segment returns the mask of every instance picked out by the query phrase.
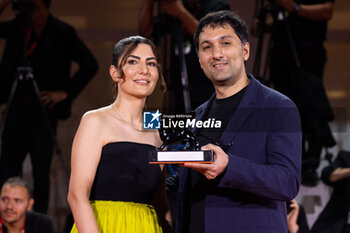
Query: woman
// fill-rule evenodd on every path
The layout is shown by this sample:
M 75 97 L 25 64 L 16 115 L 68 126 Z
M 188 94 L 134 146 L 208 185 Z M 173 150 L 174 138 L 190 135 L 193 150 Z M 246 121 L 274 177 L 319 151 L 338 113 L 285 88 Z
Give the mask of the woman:
M 116 44 L 114 48 L 112 65 L 110 67 L 110 74 L 117 87 L 117 98 L 111 105 L 95 110 L 87 112 L 82 118 L 73 143 L 71 164 L 72 170 L 68 195 L 68 201 L 72 210 L 75 221 L 75 225 L 71 232 L 87 233 L 108 232 L 163 232 L 161 227 L 167 226 L 166 218 L 170 220 L 170 215 L 167 207 L 165 195 L 164 171 L 163 166 L 148 164 L 148 152 L 161 144 L 158 132 L 154 130 L 143 130 L 142 125 L 142 112 L 147 97 L 153 92 L 159 78 L 162 78 L 158 56 L 155 47 L 151 41 L 139 36 L 134 36 L 123 39 Z M 158 223 L 157 213 L 159 217 L 160 223 Z M 157 199 L 157 203 L 151 202 Z M 154 209 L 152 203 L 156 204 Z

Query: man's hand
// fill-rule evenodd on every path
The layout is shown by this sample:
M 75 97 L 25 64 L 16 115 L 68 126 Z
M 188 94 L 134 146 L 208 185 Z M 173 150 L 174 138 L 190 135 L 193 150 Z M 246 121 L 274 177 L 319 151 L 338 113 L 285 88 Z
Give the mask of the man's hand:
M 208 180 L 214 179 L 219 175 L 224 172 L 228 164 L 228 155 L 218 146 L 212 144 L 208 144 L 202 147 L 201 146 L 201 150 L 212 150 L 214 153 L 214 162 L 210 164 L 187 163 L 184 163 L 182 166 L 190 168 L 196 170 L 204 175 Z
M 43 91 L 39 94 L 41 94 L 42 102 L 43 100 L 44 105 L 48 106 L 50 108 L 54 107 L 54 105 L 66 99 L 68 95 L 67 94 L 65 91 Z
M 290 13 L 294 12 L 294 10 L 295 4 L 293 0 L 275 0 L 276 4 L 277 4 L 283 7 L 284 8 Z
M 288 232 L 293 233 L 297 233 L 299 230 L 299 225 L 297 224 L 297 220 L 299 213 L 299 206 L 297 202 L 294 199 L 291 201 L 290 208 L 293 208 L 287 216 L 288 230 Z
M 175 18 L 180 18 L 184 11 L 187 11 L 182 2 L 183 1 L 177 0 L 176 1 L 170 0 L 162 0 L 161 3 L 161 10 L 165 13 Z
M 350 177 L 350 168 L 344 167 L 345 168 L 339 167 L 335 169 L 331 174 L 329 178 L 329 181 L 332 182 L 338 182 L 338 181 L 343 179 L 346 178 Z

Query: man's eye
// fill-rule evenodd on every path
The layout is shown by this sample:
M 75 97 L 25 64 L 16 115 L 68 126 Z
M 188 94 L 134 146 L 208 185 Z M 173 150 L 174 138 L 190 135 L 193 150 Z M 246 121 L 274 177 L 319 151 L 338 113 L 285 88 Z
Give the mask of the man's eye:
M 23 200 L 19 199 L 18 199 L 14 201 L 17 203 L 15 204 L 19 204 L 23 203 Z
M 232 44 L 229 42 L 225 41 L 221 43 L 224 45 L 225 46 Z
M 201 49 L 205 51 L 206 50 L 210 49 L 210 46 L 205 46 Z

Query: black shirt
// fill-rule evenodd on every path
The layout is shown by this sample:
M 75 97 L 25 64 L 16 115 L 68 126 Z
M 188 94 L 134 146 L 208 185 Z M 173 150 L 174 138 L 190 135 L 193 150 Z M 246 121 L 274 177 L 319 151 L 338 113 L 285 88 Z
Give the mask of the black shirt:
M 33 78 L 36 82 L 40 91 L 52 91 L 63 90 L 68 94 L 67 99 L 57 104 L 52 111 L 62 118 L 67 118 L 70 112 L 69 103 L 76 98 L 97 71 L 98 65 L 96 60 L 91 52 L 78 36 L 74 28 L 55 17 L 50 14 L 48 16 L 46 25 L 40 36 L 36 35 L 34 31 L 23 25 L 23 20 L 21 20 L 21 14 L 18 14 L 15 19 L 8 21 L 0 22 L 0 38 L 6 40 L 6 45 L 2 57 L 0 65 L 0 103 L 7 103 L 12 86 L 17 77 L 17 67 L 25 65 L 32 68 Z M 12 105 L 17 108 L 8 111 L 13 111 L 13 116 L 29 115 L 33 112 L 33 108 L 38 108 L 36 100 L 36 95 L 31 81 L 20 81 L 15 94 Z M 80 66 L 75 73 L 71 74 L 71 66 L 73 62 Z M 29 51 L 24 48 L 34 48 L 32 52 L 24 59 L 25 55 L 24 51 Z M 24 43 L 30 30 L 31 31 L 28 43 Z M 22 121 L 24 117 L 17 119 L 12 118 L 17 121 Z
M 287 21 L 289 25 L 293 40 L 296 42 L 309 42 L 322 41 L 326 40 L 327 30 L 327 20 L 312 20 L 301 17 L 295 14 L 289 13 L 288 18 L 287 16 Z M 273 35 L 274 41 L 278 41 L 280 43 L 289 43 L 286 31 L 284 22 L 277 20 L 273 31 Z M 334 2 L 334 0 L 297 0 L 294 2 L 305 5 L 310 5 L 321 4 L 327 2 Z
M 228 124 L 235 112 L 245 92 L 246 87 L 237 93 L 227 98 L 221 99 L 215 99 L 211 104 L 207 113 L 204 118 L 205 121 L 210 118 L 214 118 L 217 120 L 221 120 L 221 128 L 205 129 L 199 129 L 197 135 L 201 147 L 209 143 L 219 143 L 222 135 Z M 190 170 L 189 174 L 191 185 L 191 205 L 189 231 L 187 232 L 194 233 L 205 233 L 205 224 L 204 220 L 205 206 L 205 197 L 208 192 L 211 188 L 217 184 L 219 178 L 210 181 L 205 178 L 202 174 L 194 170 Z M 205 135 L 205 137 L 199 135 Z
M 53 224 L 50 218 L 46 215 L 38 213 L 32 212 L 27 212 L 26 216 L 25 225 L 25 233 L 56 233 L 55 228 L 54 230 Z M 8 231 L 5 225 L 3 225 L 3 231 L 4 233 L 8 233 Z

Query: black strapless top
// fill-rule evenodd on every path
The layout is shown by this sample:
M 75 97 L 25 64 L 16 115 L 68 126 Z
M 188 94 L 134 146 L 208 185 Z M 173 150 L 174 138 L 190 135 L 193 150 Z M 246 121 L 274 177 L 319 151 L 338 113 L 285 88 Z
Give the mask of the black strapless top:
M 152 145 L 133 142 L 112 142 L 114 143 L 109 143 L 103 147 L 100 161 L 97 169 L 95 178 L 91 189 L 90 200 L 128 201 L 138 203 L 151 204 L 155 192 L 161 183 L 161 170 L 159 165 L 152 165 L 148 163 L 148 151 L 156 149 Z

